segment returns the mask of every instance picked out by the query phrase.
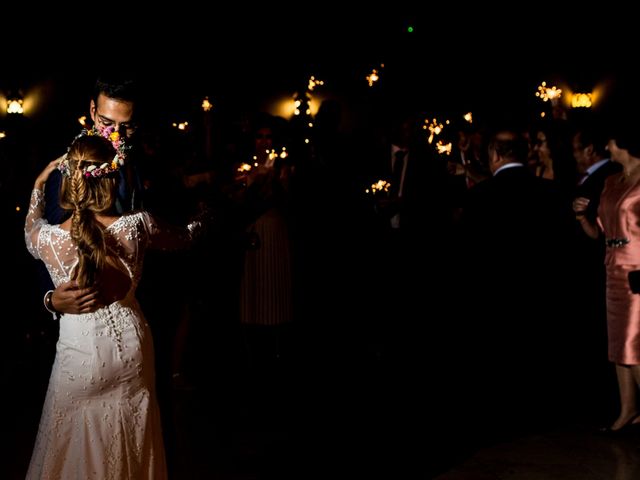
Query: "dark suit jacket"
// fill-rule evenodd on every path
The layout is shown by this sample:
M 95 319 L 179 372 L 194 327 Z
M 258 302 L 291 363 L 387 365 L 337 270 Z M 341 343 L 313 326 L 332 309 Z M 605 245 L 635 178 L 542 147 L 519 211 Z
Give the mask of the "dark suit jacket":
M 467 282 L 466 292 L 471 298 L 470 304 L 477 318 L 490 318 L 498 336 L 505 331 L 518 332 L 518 336 L 506 334 L 506 338 L 516 337 L 533 339 L 533 334 L 546 335 L 549 328 L 557 329 L 553 319 L 567 323 L 561 317 L 567 313 L 565 308 L 573 302 L 571 277 L 574 271 L 573 244 L 575 221 L 571 207 L 555 182 L 532 175 L 524 166 L 507 169 L 471 188 L 461 218 L 462 225 L 460 239 L 462 243 L 457 250 L 464 261 L 460 271 Z
M 573 214 L 555 182 L 533 176 L 525 167 L 514 167 L 500 171 L 497 175 L 482 182 L 470 189 L 463 209 L 462 218 L 463 235 L 476 246 L 484 250 L 473 249 L 482 258 L 492 257 L 488 261 L 493 264 L 502 263 L 505 268 L 512 269 L 515 273 L 530 278 L 529 273 L 522 272 L 517 263 L 529 265 L 539 270 L 541 264 L 537 262 L 542 259 L 544 264 L 558 255 L 560 250 L 568 247 L 573 230 Z
M 489 406 L 506 399 L 522 408 L 522 402 L 532 401 L 531 392 L 549 387 L 560 380 L 561 365 L 566 361 L 565 355 L 572 352 L 569 334 L 576 331 L 570 312 L 575 300 L 570 279 L 573 274 L 572 245 L 574 217 L 570 204 L 554 182 L 534 176 L 523 166 L 504 170 L 471 188 L 462 215 L 461 245 L 456 249 L 463 262 L 458 268 L 463 288 L 456 306 L 462 310 L 460 330 L 462 341 L 479 373 L 477 379 L 484 388 L 488 388 Z M 500 391 L 506 374 L 515 379 L 504 392 Z
M 426 230 L 436 235 L 447 217 L 446 180 L 446 162 L 432 153 L 432 151 L 419 144 L 409 146 L 403 183 L 402 196 L 396 207 L 380 218 L 382 224 L 389 226 L 388 218 L 396 212 L 400 214 L 400 229 L 406 232 L 421 232 Z M 380 179 L 389 180 L 393 179 L 391 145 L 389 143 L 368 155 L 371 161 L 367 186 Z
M 601 331 L 596 328 L 605 316 L 605 277 L 604 259 L 606 250 L 603 236 L 593 240 L 585 234 L 579 222 L 575 221 L 576 232 L 575 245 L 575 252 L 579 259 L 576 272 L 577 285 L 581 294 L 581 300 L 577 306 L 585 311 L 580 316 L 585 319 L 585 327 L 591 317 L 593 337 L 603 336 Z M 608 161 L 587 177 L 583 183 L 576 188 L 575 197 L 585 197 L 591 199 L 585 213 L 591 223 L 596 222 L 601 193 L 604 187 L 605 180 L 611 175 L 620 171 L 622 167 L 617 163 Z

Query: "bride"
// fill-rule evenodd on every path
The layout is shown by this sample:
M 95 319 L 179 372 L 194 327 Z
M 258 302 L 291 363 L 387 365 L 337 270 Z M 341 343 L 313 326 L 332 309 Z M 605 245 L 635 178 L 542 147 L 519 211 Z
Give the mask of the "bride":
M 110 141 L 98 135 L 84 134 L 75 139 L 64 159 L 49 163 L 36 179 L 25 224 L 25 240 L 30 253 L 45 263 L 55 285 L 74 279 L 80 288 L 100 284 L 101 298 L 92 300 L 103 306 L 93 313 L 63 315 L 60 320 L 60 332 L 53 366 L 27 479 L 165 479 L 167 475 L 159 412 L 156 399 L 153 344 L 150 331 L 134 295 L 141 273 L 146 248 L 174 249 L 188 246 L 195 223 L 184 229 L 160 226 L 152 216 L 143 211 L 120 216 L 114 215 L 117 184 L 118 156 Z M 50 174 L 57 166 L 63 174 L 61 204 L 72 212 L 71 217 L 60 225 L 50 225 L 43 219 L 44 203 L 43 189 Z

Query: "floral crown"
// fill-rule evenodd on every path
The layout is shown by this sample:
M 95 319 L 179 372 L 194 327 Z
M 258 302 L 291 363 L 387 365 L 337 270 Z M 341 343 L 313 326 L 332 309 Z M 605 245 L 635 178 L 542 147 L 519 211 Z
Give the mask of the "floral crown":
M 92 164 L 82 168 L 83 177 L 101 177 L 117 171 L 124 164 L 127 153 L 131 145 L 126 145 L 125 140 L 113 126 L 99 129 L 95 125 L 90 129 L 83 129 L 74 139 L 74 141 L 84 136 L 101 136 L 109 140 L 117 153 L 111 161 L 103 163 L 99 166 Z M 68 177 L 72 175 L 66 153 L 59 164 L 58 167 L 62 174 Z

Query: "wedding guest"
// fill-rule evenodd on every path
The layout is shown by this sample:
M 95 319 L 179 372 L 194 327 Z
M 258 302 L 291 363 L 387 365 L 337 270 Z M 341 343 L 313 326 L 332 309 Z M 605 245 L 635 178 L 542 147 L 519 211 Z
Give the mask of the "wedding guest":
M 497 429 L 525 428 L 542 424 L 567 413 L 560 400 L 547 397 L 545 391 L 569 390 L 564 373 L 570 329 L 569 313 L 573 296 L 571 292 L 571 242 L 574 225 L 570 209 L 554 181 L 534 176 L 525 166 L 528 149 L 527 142 L 516 127 L 497 129 L 491 139 L 488 150 L 489 168 L 493 176 L 471 188 L 461 216 L 459 288 L 453 304 L 459 308 L 462 328 L 456 337 L 470 354 L 467 361 L 473 361 L 475 366 L 470 377 L 478 401 L 486 413 L 485 419 Z M 514 417 L 525 410 L 527 418 L 518 418 L 518 424 L 513 423 Z
M 573 209 L 585 233 L 593 238 L 603 235 L 606 247 L 605 261 L 608 346 L 608 359 L 615 365 L 620 401 L 620 410 L 617 418 L 602 431 L 606 433 L 619 433 L 628 431 L 640 425 L 640 410 L 638 404 L 638 388 L 640 380 L 640 296 L 632 292 L 629 282 L 629 274 L 640 269 L 640 200 L 640 138 L 637 127 L 631 124 L 615 127 L 608 143 L 611 160 L 622 166 L 622 171 L 607 178 L 600 199 L 597 222 L 593 222 L 586 213 L 591 202 L 587 197 L 579 197 L 574 200 Z

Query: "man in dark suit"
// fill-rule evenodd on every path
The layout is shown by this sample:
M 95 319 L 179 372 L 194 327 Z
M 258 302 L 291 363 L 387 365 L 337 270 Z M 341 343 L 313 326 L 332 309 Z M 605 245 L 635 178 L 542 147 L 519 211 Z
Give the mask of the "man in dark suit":
M 397 114 L 391 122 L 385 141 L 370 155 L 375 159 L 373 167 L 377 176 L 374 180 L 385 179 L 391 184 L 388 196 L 382 196 L 378 205 L 382 226 L 395 232 L 395 236 L 402 236 L 404 241 L 411 242 L 420 233 L 430 229 L 434 235 L 441 233 L 435 230 L 442 226 L 448 213 L 445 195 L 446 181 L 446 162 L 435 155 L 434 151 L 419 133 L 417 116 L 409 114 L 401 115 Z
M 567 338 L 571 330 L 567 316 L 572 298 L 569 277 L 572 271 L 570 242 L 573 230 L 573 216 L 558 187 L 552 181 L 536 177 L 525 167 L 528 150 L 526 139 L 514 130 L 500 130 L 493 136 L 489 146 L 489 167 L 493 176 L 470 189 L 462 214 L 461 276 L 468 282 L 457 304 L 464 305 L 458 332 L 460 343 L 467 348 L 461 352 L 474 367 L 470 380 L 478 396 L 479 410 L 486 413 L 486 420 L 495 428 L 532 427 L 561 409 L 553 398 L 563 398 L 560 392 L 568 383 L 562 375 L 569 346 Z
M 130 140 L 136 129 L 135 105 L 137 97 L 137 86 L 133 80 L 102 77 L 97 80 L 93 97 L 90 102 L 90 116 L 97 129 L 112 127 L 125 139 Z M 100 305 L 98 294 L 93 288 L 78 289 L 73 281 L 63 283 L 54 289 L 48 273 L 42 264 L 43 291 L 46 309 L 58 314 L 63 313 L 87 313 L 96 310 Z M 127 157 L 124 168 L 120 169 L 120 177 L 117 207 L 120 214 L 142 207 L 142 184 L 134 161 Z M 45 218 L 50 224 L 58 224 L 65 220 L 71 213 L 60 208 L 59 197 L 62 178 L 60 172 L 55 170 L 46 185 L 45 196 L 46 205 Z
M 570 206 L 565 204 L 555 183 L 533 176 L 525 166 L 528 149 L 526 141 L 520 134 L 510 130 L 502 130 L 495 134 L 489 148 L 489 167 L 493 177 L 471 188 L 465 203 L 462 220 L 466 243 L 472 240 L 478 261 L 487 261 L 491 264 L 507 270 L 526 281 L 530 280 L 530 275 L 513 263 L 520 262 L 537 270 L 538 259 L 548 264 L 547 258 L 557 258 L 558 242 L 568 242 L 571 223 L 567 223 L 572 217 Z
M 578 222 L 576 222 L 575 250 L 577 255 L 576 276 L 577 295 L 574 311 L 576 316 L 581 319 L 582 353 L 585 364 L 582 375 L 584 385 L 598 386 L 585 395 L 591 402 L 585 402 L 585 408 L 589 408 L 593 411 L 604 411 L 602 404 L 615 397 L 616 386 L 607 360 L 606 301 L 606 278 L 604 262 L 605 246 L 602 238 L 594 240 L 586 235 Z M 594 125 L 589 125 L 578 130 L 573 137 L 573 152 L 578 171 L 582 175 L 576 187 L 575 198 L 582 197 L 589 199 L 585 214 L 590 224 L 595 225 L 602 191 L 607 177 L 621 170 L 621 165 L 610 160 L 609 153 L 606 149 L 608 138 L 604 129 Z M 601 387 L 608 384 L 608 388 Z
M 365 268 L 373 269 L 365 277 L 365 281 L 372 284 L 364 289 L 373 292 L 377 301 L 368 306 L 372 310 L 366 329 L 374 330 L 373 349 L 377 355 L 393 357 L 394 361 L 420 349 L 409 347 L 408 342 L 425 336 L 426 325 L 415 321 L 415 311 L 420 300 L 424 300 L 425 292 L 431 293 L 433 288 L 429 289 L 419 280 L 427 267 L 432 277 L 437 277 L 435 262 L 443 257 L 442 250 L 435 245 L 442 241 L 446 202 L 443 192 L 446 178 L 446 165 L 444 160 L 438 159 L 419 129 L 421 123 L 418 116 L 412 112 L 389 112 L 389 120 L 383 135 L 378 135 L 364 156 L 368 160 L 367 170 L 368 184 L 381 179 L 390 182 L 389 192 L 375 194 L 375 214 L 371 223 L 371 234 L 366 237 L 367 260 Z
M 606 149 L 607 141 L 606 135 L 602 129 L 586 127 L 576 132 L 573 138 L 573 153 L 576 163 L 578 172 L 581 176 L 576 189 L 576 197 L 584 197 L 590 200 L 589 204 L 585 213 L 591 224 L 595 222 L 600 201 L 600 195 L 604 187 L 604 182 L 609 175 L 620 171 L 621 166 L 610 160 Z

